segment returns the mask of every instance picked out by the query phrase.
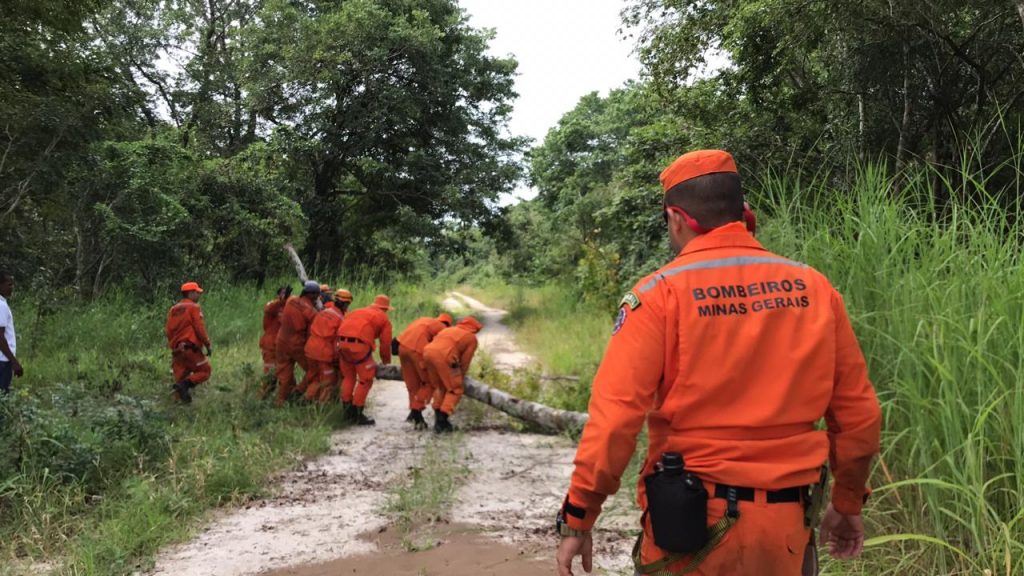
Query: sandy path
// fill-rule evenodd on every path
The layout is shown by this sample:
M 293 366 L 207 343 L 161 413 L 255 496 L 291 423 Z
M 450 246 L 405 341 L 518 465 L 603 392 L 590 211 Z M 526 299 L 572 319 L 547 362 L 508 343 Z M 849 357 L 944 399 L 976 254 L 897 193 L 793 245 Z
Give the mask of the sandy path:
M 467 436 L 467 449 L 476 462 L 473 477 L 460 489 L 458 501 L 453 510 L 453 521 L 482 526 L 494 531 L 501 540 L 513 543 L 547 542 L 554 547 L 555 541 L 552 532 L 554 514 L 561 506 L 573 468 L 576 445 L 566 437 L 496 432 L 473 433 Z M 632 574 L 630 555 L 635 534 L 635 507 L 628 496 L 621 493 L 607 502 L 596 533 L 595 550 L 598 574 Z M 448 297 L 458 299 L 482 321 L 484 327 L 478 335 L 481 347 L 491 355 L 497 367 L 506 372 L 536 364 L 536 359 L 521 351 L 512 332 L 501 320 L 508 312 L 490 307 L 464 294 L 453 292 Z
M 394 479 L 415 462 L 421 445 L 430 438 L 426 434 L 412 434 L 403 420 L 408 411 L 407 393 L 403 383 L 383 380 L 375 384 L 367 413 L 376 417 L 377 426 L 348 428 L 333 435 L 331 454 L 302 464 L 295 470 L 283 476 L 279 493 L 275 496 L 220 515 L 200 534 L 189 543 L 167 549 L 158 556 L 153 574 L 181 576 L 236 576 L 259 573 L 274 568 L 333 559 L 373 551 L 374 544 L 358 538 L 360 534 L 385 526 L 389 521 L 380 512 Z
M 331 454 L 303 464 L 281 477 L 279 494 L 239 509 L 222 512 L 191 542 L 164 550 L 158 557 L 153 575 L 196 576 L 243 576 L 285 567 L 310 566 L 376 552 L 377 543 L 357 536 L 384 528 L 390 520 L 381 511 L 390 490 L 407 468 L 415 464 L 424 443 L 432 440 L 433 433 L 414 433 L 403 420 L 407 412 L 406 390 L 401 382 L 383 381 L 376 383 L 368 412 L 378 420 L 375 427 L 345 429 L 333 434 Z M 451 522 L 482 528 L 486 536 L 516 547 L 524 554 L 520 573 L 535 573 L 537 559 L 553 562 L 553 550 L 557 540 L 552 531 L 553 517 L 565 495 L 576 447 L 568 438 L 522 433 L 488 424 L 483 430 L 466 430 L 465 447 L 472 476 L 459 490 L 451 514 Z M 596 574 L 632 574 L 629 557 L 636 515 L 627 495 L 609 500 L 596 533 Z M 444 304 L 473 311 L 485 325 L 478 338 L 499 368 L 508 372 L 535 364 L 536 360 L 519 349 L 511 331 L 500 320 L 507 314 L 457 292 L 450 294 Z M 465 417 L 457 412 L 453 420 L 459 425 Z M 501 419 L 493 414 L 486 419 L 492 423 Z M 444 553 L 444 546 L 433 554 Z

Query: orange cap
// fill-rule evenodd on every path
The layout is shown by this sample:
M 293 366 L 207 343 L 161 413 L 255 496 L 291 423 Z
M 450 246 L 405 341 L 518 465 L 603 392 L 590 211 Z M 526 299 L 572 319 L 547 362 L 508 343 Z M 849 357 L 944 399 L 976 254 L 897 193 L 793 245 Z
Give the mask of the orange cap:
M 181 285 L 180 291 L 184 293 L 185 292 L 195 291 L 203 294 L 203 290 L 197 282 L 191 281 L 185 283 Z
M 480 331 L 483 327 L 481 323 L 475 318 L 471 316 L 468 316 L 463 318 L 458 322 L 458 326 L 469 330 L 475 333 Z
M 448 326 L 452 326 L 453 322 L 453 318 L 450 314 L 446 313 L 441 313 L 436 319 L 444 323 Z
M 393 310 L 394 308 L 390 306 L 390 300 L 388 296 L 382 294 L 375 296 L 375 297 L 372 305 L 383 310 Z
M 697 177 L 715 173 L 738 173 L 733 157 L 727 152 L 719 150 L 699 150 L 683 154 L 662 171 L 659 177 L 665 193 L 678 184 Z
M 327 293 L 331 291 L 331 290 L 328 284 L 321 284 L 320 287 L 320 291 L 323 293 Z
M 334 298 L 343 302 L 352 302 L 353 298 L 352 294 L 349 290 L 343 289 L 338 289 L 334 294 Z

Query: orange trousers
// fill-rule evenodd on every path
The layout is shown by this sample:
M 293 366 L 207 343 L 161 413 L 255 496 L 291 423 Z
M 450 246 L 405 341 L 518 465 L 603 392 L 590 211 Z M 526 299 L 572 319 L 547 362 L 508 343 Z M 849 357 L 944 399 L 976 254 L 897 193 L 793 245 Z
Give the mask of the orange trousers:
M 426 357 L 425 362 L 427 375 L 434 390 L 432 407 L 436 411 L 442 411 L 449 415 L 453 414 L 464 392 L 464 376 L 460 367 L 450 365 L 446 359 Z
M 433 395 L 434 391 L 427 373 L 425 361 L 421 353 L 400 347 L 399 355 L 403 379 L 407 387 L 410 410 L 423 410 Z
M 274 350 L 270 349 L 261 348 L 261 352 L 263 361 L 263 374 L 265 375 L 273 373 L 276 373 L 276 354 Z
M 804 509 L 802 503 L 783 503 L 767 504 L 764 490 L 755 490 L 755 501 L 738 501 L 740 516 L 718 545 L 692 574 L 700 576 L 736 576 L 745 575 L 772 576 L 800 576 L 806 549 L 810 539 L 810 529 L 804 526 Z M 666 554 L 655 546 L 648 516 L 644 518 L 644 537 L 641 553 L 642 563 L 647 564 L 663 558 Z M 712 497 L 708 502 L 708 526 L 713 525 L 725 515 L 726 500 Z M 681 570 L 689 561 L 688 557 L 666 568 L 669 573 Z M 704 481 L 709 493 L 714 494 L 714 484 Z
M 342 342 L 339 347 L 339 362 L 342 378 L 341 400 L 346 403 L 350 403 L 357 407 L 364 407 L 376 375 L 377 365 L 372 356 L 372 350 L 366 344 L 355 342 Z
M 200 349 L 180 347 L 172 351 L 172 366 L 175 382 L 187 380 L 194 386 L 206 381 L 210 378 L 212 371 L 212 366 Z
M 276 404 L 280 406 L 286 402 L 294 389 L 300 393 L 304 393 L 315 374 L 301 349 L 290 353 L 284 352 L 277 354 L 276 366 L 278 385 Z M 302 380 L 296 385 L 295 367 L 296 363 L 305 371 Z
M 307 389 L 304 396 L 306 400 L 312 402 L 317 401 L 323 404 L 328 402 L 335 393 L 335 389 L 338 384 L 338 379 L 337 362 L 333 360 L 329 361 L 308 360 L 311 370 L 315 375 Z

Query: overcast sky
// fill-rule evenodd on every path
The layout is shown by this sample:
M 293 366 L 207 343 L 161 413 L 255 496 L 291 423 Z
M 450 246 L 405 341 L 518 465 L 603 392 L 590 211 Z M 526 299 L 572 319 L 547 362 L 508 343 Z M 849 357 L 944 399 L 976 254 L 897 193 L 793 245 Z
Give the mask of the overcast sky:
M 495 29 L 497 36 L 491 43 L 491 52 L 498 56 L 514 55 L 519 64 L 516 88 L 519 95 L 510 123 L 512 134 L 533 137 L 538 145 L 563 114 L 573 108 L 581 96 L 593 91 L 604 94 L 639 75 L 639 65 L 632 53 L 632 43 L 622 39 L 618 33 L 621 23 L 619 12 L 625 4 L 624 0 L 459 0 L 460 5 L 466 10 L 474 27 Z M 532 192 L 522 187 L 516 195 L 532 197 Z

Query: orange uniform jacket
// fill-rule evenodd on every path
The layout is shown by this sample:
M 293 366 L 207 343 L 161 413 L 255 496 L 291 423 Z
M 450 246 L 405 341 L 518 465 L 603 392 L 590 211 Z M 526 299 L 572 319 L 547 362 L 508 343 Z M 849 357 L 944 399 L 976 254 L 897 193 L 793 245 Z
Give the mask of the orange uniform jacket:
M 199 304 L 187 299 L 183 299 L 169 309 L 166 325 L 166 331 L 169 347 L 173 349 L 183 342 L 187 342 L 197 347 L 210 346 L 210 341 L 206 330 L 203 316 Z
M 319 312 L 314 319 L 310 328 L 309 337 L 306 342 L 304 351 L 307 358 L 321 362 L 332 362 L 336 357 L 337 331 L 344 317 L 341 311 L 332 305 Z
M 281 322 L 281 316 L 282 310 L 285 304 L 285 299 L 277 298 L 265 304 L 263 315 L 263 334 L 260 339 L 259 344 L 261 349 L 273 352 L 276 347 L 276 338 Z
M 386 313 L 377 307 L 369 306 L 349 313 L 339 327 L 337 333 L 340 339 L 354 338 L 368 346 L 371 353 L 375 348 L 375 341 L 379 339 L 381 346 L 380 355 L 382 363 L 389 364 L 391 359 L 392 324 Z
M 450 366 L 458 365 L 464 376 L 468 371 L 473 357 L 478 346 L 478 342 L 476 334 L 457 325 L 440 331 L 424 349 L 424 358 L 444 358 L 445 362 Z
M 276 341 L 276 349 L 279 354 L 283 353 L 287 355 L 302 353 L 309 334 L 309 327 L 318 313 L 314 306 L 307 298 L 293 296 L 288 299 L 281 313 L 281 319 Z
M 594 381 L 589 407 L 590 419 L 583 431 L 567 500 L 584 514 L 565 514 L 568 526 L 581 530 L 591 529 L 606 497 L 616 492 L 646 416 L 651 442 L 641 477 L 650 473 L 663 451 L 679 451 L 690 471 L 711 482 L 773 490 L 815 483 L 824 460 L 830 459 L 835 480 L 831 502 L 841 514 L 858 514 L 865 499 L 871 459 L 879 451 L 880 407 L 841 297 L 820 272 L 768 252 L 737 222 L 693 239 L 675 260 L 640 282 L 623 300 L 613 335 Z M 639 481 L 638 504 L 646 511 L 643 480 Z M 828 432 L 815 430 L 815 424 L 825 416 Z
M 423 317 L 414 321 L 399 335 L 398 339 L 402 348 L 422 354 L 425 346 L 440 332 L 446 328 L 446 325 L 435 317 Z

